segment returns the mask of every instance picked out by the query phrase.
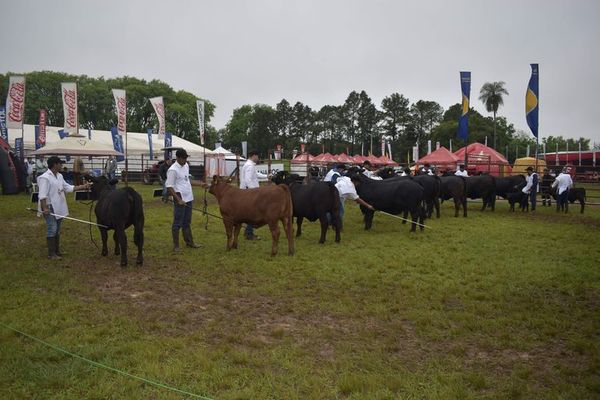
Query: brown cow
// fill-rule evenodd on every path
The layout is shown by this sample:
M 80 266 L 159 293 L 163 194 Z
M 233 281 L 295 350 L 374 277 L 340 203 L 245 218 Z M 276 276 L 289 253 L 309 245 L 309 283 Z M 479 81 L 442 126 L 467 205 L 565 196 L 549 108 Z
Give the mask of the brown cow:
M 278 221 L 282 222 L 288 242 L 288 255 L 294 255 L 294 245 L 292 231 L 292 217 L 293 209 L 290 191 L 287 185 L 276 185 L 244 190 L 229 185 L 226 179 L 214 176 L 209 191 L 218 201 L 227 236 L 227 250 L 237 249 L 239 233 L 243 222 L 257 227 L 268 225 L 272 235 L 272 248 L 271 255 L 277 255 L 280 232 Z

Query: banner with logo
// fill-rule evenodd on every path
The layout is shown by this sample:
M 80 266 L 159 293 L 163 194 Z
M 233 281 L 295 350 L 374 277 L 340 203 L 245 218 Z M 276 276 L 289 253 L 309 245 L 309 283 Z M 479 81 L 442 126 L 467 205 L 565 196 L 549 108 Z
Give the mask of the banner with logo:
M 18 156 L 20 160 L 23 160 L 23 138 L 15 138 L 15 151 Z
M 149 146 L 149 159 L 152 160 L 154 159 L 153 152 L 153 145 L 152 138 L 153 130 L 154 129 L 151 128 L 147 129 L 147 133 Z
M 158 118 L 159 125 L 158 138 L 160 139 L 164 138 L 165 134 L 165 111 L 162 97 L 157 97 L 149 99 Z
M 538 126 L 539 104 L 539 71 L 538 64 L 531 64 L 532 73 L 531 75 L 526 94 L 526 120 L 533 134 L 537 138 L 538 136 Z
M 15 128 L 22 129 L 24 121 L 24 113 L 25 109 L 24 105 L 25 95 L 25 76 L 11 76 L 9 79 L 9 84 L 6 103 L 6 122 L 7 128 Z
M 458 133 L 458 137 L 467 142 L 468 136 L 468 123 L 469 119 L 470 99 L 471 76 L 471 72 L 460 71 L 460 75 L 462 96 L 462 108 L 461 115 L 459 119 Z
M 168 132 L 166 132 L 164 136 L 164 147 L 167 148 L 172 147 L 172 133 Z M 169 159 L 172 157 L 171 150 L 165 150 L 164 157 Z
M 118 132 L 121 137 L 126 134 L 126 115 L 127 111 L 126 104 L 126 91 L 119 89 L 113 89 L 112 91 L 115 102 L 115 106 L 117 117 L 117 126 Z
M 46 142 L 46 109 L 40 109 L 39 114 L 39 126 L 36 126 L 36 131 L 35 146 L 36 150 L 40 148 L 45 146 Z
M 115 150 L 121 153 L 124 153 L 123 144 L 122 140 L 118 132 L 118 128 L 113 126 L 111 129 L 111 134 L 113 145 L 114 150 Z M 125 157 L 123 156 L 116 156 L 116 158 L 117 162 L 124 161 Z
M 8 131 L 6 121 L 6 111 L 5 107 L 0 107 L 0 136 L 4 141 L 8 143 L 9 139 L 8 138 Z
M 64 115 L 64 129 L 66 133 L 78 134 L 78 130 L 77 89 L 76 83 L 61 83 L 61 88 L 63 105 Z
M 197 109 L 199 125 L 200 144 L 204 146 L 205 140 L 205 123 L 204 116 L 205 118 L 204 101 L 202 100 L 197 100 Z

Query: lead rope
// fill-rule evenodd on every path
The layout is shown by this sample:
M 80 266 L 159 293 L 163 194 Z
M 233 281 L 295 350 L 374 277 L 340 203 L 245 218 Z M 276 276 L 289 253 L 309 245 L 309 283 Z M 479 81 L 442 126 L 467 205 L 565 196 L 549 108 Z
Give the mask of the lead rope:
M 98 246 L 93 237 L 92 232 L 92 226 L 90 223 L 89 228 L 90 239 L 91 241 L 97 249 L 98 250 L 100 250 L 99 246 Z M 89 212 L 89 220 L 91 223 L 91 215 L 94 202 L 94 200 L 93 200 L 88 204 L 90 205 Z
M 207 188 L 205 185 L 204 190 L 203 209 L 202 211 L 205 216 L 205 230 L 208 231 L 208 224 L 209 216 L 207 210 Z

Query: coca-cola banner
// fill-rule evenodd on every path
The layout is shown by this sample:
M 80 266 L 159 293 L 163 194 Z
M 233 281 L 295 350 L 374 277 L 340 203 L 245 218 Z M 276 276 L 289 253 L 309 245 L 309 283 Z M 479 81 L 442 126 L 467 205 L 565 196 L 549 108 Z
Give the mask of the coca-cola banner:
M 151 103 L 158 118 L 159 124 L 158 138 L 163 140 L 165 132 L 165 113 L 162 95 L 161 97 L 157 97 L 149 99 Z
M 115 89 L 112 90 L 115 102 L 117 117 L 117 127 L 119 135 L 122 136 L 126 134 L 126 111 L 127 113 L 126 104 L 126 94 L 125 90 Z
M 61 83 L 62 93 L 63 106 L 64 114 L 64 129 L 66 133 L 78 134 L 77 99 L 77 88 L 76 83 Z
M 36 150 L 46 145 L 46 110 L 44 109 L 40 109 L 39 116 L 39 123 L 38 134 L 36 138 L 36 141 L 35 146 Z
M 199 130 L 200 144 L 204 146 L 205 138 L 205 132 L 204 111 L 204 101 L 202 100 L 197 100 L 197 109 L 199 124 Z
M 16 128 L 21 129 L 23 125 L 25 107 L 24 109 L 25 91 L 25 76 L 11 76 L 9 79 L 9 85 L 6 102 L 7 124 L 7 128 Z

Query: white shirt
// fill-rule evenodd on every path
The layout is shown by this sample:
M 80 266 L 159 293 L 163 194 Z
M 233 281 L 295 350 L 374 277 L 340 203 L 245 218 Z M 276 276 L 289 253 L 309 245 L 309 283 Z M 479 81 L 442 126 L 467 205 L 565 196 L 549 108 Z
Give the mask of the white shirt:
M 333 176 L 337 174 L 339 180 L 340 173 L 334 169 L 330 169 L 332 170 L 329 170 L 324 179 L 325 182 L 331 182 L 333 178 Z
M 169 187 L 173 188 L 175 192 L 180 194 L 182 200 L 187 203 L 193 201 L 194 198 L 191 183 L 189 177 L 189 166 L 187 163 L 182 166 L 176 160 L 171 166 L 168 170 L 167 173 L 166 187 L 169 188 Z
M 342 203 L 347 199 L 355 200 L 359 198 L 354 185 L 349 177 L 339 177 L 335 185 L 339 193 L 340 199 Z
M 68 209 L 65 192 L 74 192 L 74 186 L 70 185 L 64 181 L 62 174 L 58 173 L 55 176 L 49 168 L 45 173 L 37 177 L 37 181 L 39 193 L 38 208 L 39 216 L 42 211 L 41 204 L 41 199 L 46 199 L 46 203 L 48 206 L 52 205 L 53 213 L 62 216 L 68 216 Z
M 269 177 L 264 174 L 257 172 L 256 168 L 256 164 L 250 159 L 248 159 L 243 166 L 240 172 L 240 188 L 245 189 L 258 188 L 259 186 L 258 178 L 265 179 Z
M 462 171 L 460 169 L 455 172 L 456 177 L 457 176 L 461 176 L 468 177 L 468 173 L 466 169 Z
M 27 162 L 27 173 L 28 175 L 32 175 L 34 171 L 35 164 L 32 162 Z
M 532 173 L 532 174 L 527 176 L 526 179 L 526 185 L 522 190 L 523 193 L 530 193 L 533 185 L 534 175 L 538 176 L 537 175 L 537 173 Z M 535 192 L 539 191 L 537 187 Z M 538 187 L 539 185 L 539 178 L 538 180 Z
M 421 171 L 421 172 L 425 173 L 429 175 L 434 175 L 431 169 L 422 168 Z
M 382 180 L 383 178 L 377 175 L 372 171 L 368 170 L 364 170 L 363 173 L 366 176 L 371 179 L 376 180 Z
M 553 188 L 558 186 L 558 193 L 559 195 L 570 188 L 573 184 L 572 178 L 571 178 L 570 174 L 561 173 L 558 177 L 557 176 L 552 186 Z

